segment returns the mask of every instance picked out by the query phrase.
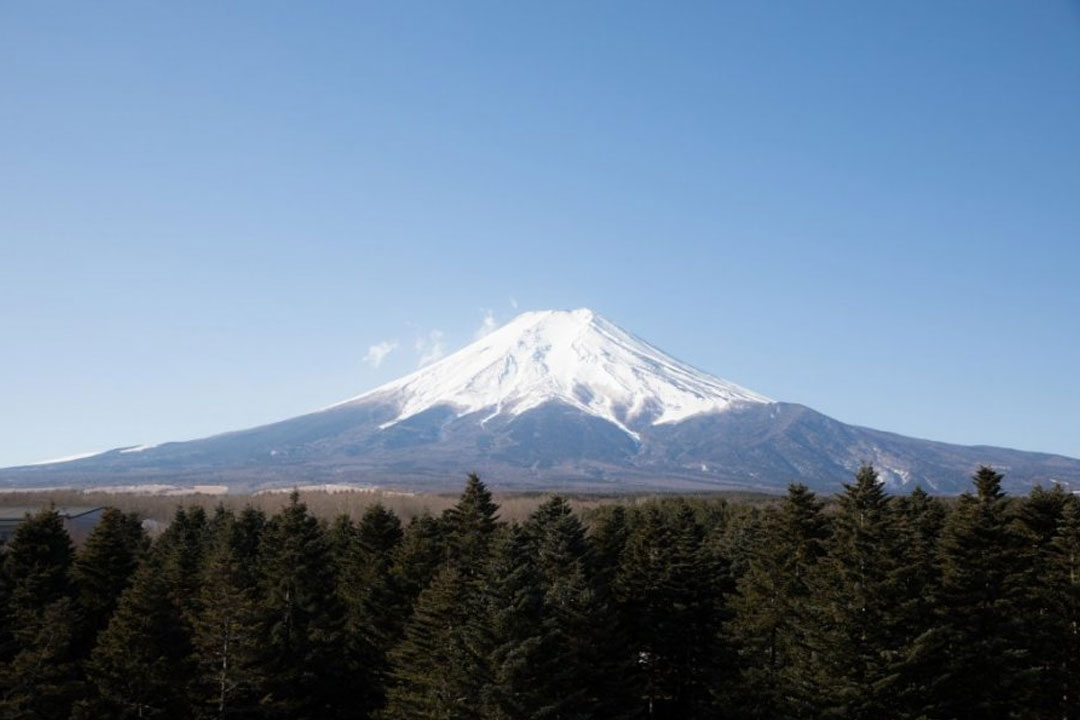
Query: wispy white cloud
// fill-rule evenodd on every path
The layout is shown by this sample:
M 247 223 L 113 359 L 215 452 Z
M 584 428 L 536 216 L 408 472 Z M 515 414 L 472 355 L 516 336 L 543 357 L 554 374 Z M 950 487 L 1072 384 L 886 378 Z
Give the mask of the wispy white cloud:
M 518 302 L 516 298 L 511 295 L 508 299 L 510 305 L 512 309 L 517 310 L 519 306 Z
M 444 334 L 441 330 L 432 330 L 425 336 L 417 337 L 415 344 L 416 351 L 419 356 L 418 367 L 422 367 L 432 363 L 443 357 L 445 353 Z
M 369 347 L 367 352 L 363 359 L 363 362 L 370 365 L 375 368 L 378 368 L 389 354 L 399 347 L 397 340 L 385 340 Z
M 481 339 L 496 329 L 497 323 L 494 316 L 493 311 L 489 309 L 483 311 L 484 315 L 480 327 L 475 331 L 474 336 L 475 339 Z

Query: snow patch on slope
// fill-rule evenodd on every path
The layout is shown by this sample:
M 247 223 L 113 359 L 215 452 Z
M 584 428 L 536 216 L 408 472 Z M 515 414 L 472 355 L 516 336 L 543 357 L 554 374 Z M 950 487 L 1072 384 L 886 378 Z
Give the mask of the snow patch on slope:
M 25 463 L 19 467 L 29 467 L 54 464 L 65 463 L 89 458 L 104 454 L 109 451 L 96 451 L 40 461 Z
M 382 427 L 388 427 L 437 405 L 452 405 L 460 416 L 490 408 L 482 423 L 502 414 L 516 415 L 555 399 L 613 423 L 637 438 L 631 427 L 636 423 L 658 424 L 678 422 L 702 413 L 721 412 L 737 404 L 773 402 L 768 398 L 680 362 L 588 310 L 528 312 L 455 353 L 419 371 L 340 404 L 377 400 L 397 405 L 398 415 Z

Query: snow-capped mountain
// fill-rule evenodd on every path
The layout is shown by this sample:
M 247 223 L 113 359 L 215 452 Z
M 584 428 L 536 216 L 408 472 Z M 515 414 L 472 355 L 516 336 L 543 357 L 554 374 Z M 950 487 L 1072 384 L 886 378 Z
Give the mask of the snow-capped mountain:
M 127 486 L 140 484 L 221 485 L 237 490 L 279 486 L 348 483 L 418 489 L 454 489 L 467 471 L 479 471 L 493 487 L 512 489 L 568 489 L 613 491 L 742 489 L 780 491 L 796 480 L 822 491 L 838 491 L 862 462 L 872 462 L 889 488 L 902 491 L 918 485 L 940 493 L 963 492 L 978 464 L 991 464 L 1003 471 L 1013 492 L 1057 482 L 1080 490 L 1080 459 L 997 448 L 949 445 L 848 425 L 800 405 L 775 401 L 679 361 L 593 312 L 584 310 L 529 312 L 457 352 L 410 375 L 322 410 L 273 424 L 191 441 L 127 447 L 83 458 L 0 470 L 0 486 Z
M 739 404 L 772 402 L 763 396 L 684 364 L 632 335 L 589 310 L 527 312 L 474 343 L 428 367 L 343 403 L 385 402 L 399 408 L 396 417 L 382 425 L 388 427 L 439 405 L 452 406 L 459 416 L 487 410 L 481 425 L 498 415 L 516 416 L 550 402 L 559 402 L 616 425 L 636 439 L 635 427 L 679 422 L 695 415 L 723 411 Z

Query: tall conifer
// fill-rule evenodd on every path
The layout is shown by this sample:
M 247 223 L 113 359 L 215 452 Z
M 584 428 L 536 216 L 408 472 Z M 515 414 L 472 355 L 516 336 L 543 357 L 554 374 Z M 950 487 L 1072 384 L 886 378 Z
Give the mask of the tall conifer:
M 14 536 L 5 549 L 7 553 L 5 569 L 9 586 L 6 613 L 10 622 L 12 646 L 7 659 L 0 667 L 0 715 L 12 718 L 67 718 L 72 703 L 81 691 L 75 660 L 75 629 L 78 621 L 69 580 L 69 574 L 74 552 L 69 536 L 58 513 L 52 508 L 28 517 L 16 530 Z
M 794 668 L 809 661 L 806 627 L 811 602 L 810 577 L 823 554 L 829 530 L 821 501 L 805 485 L 793 484 L 778 508 L 767 511 L 763 521 L 763 540 L 751 555 L 745 572 L 738 580 L 730 631 L 739 648 L 739 664 L 743 678 L 741 706 L 748 717 L 812 717 L 810 708 L 816 700 L 817 688 L 803 683 Z
M 260 556 L 260 583 L 263 644 L 259 668 L 265 679 L 262 703 L 269 716 L 303 719 L 346 717 L 349 713 L 347 667 L 340 658 L 344 612 L 336 590 L 337 584 L 330 546 L 324 529 L 294 492 L 289 504 L 270 520 L 263 532 Z
M 193 708 L 198 717 L 224 719 L 256 716 L 259 691 L 264 685 L 258 662 L 263 641 L 259 623 L 258 590 L 245 549 L 245 528 L 237 523 L 232 513 L 221 513 L 215 517 L 213 535 L 206 559 L 196 612 L 192 621 L 192 638 L 194 666 Z
M 99 635 L 87 667 L 87 675 L 95 691 L 79 705 L 75 718 L 86 719 L 106 717 L 120 719 L 150 717 L 183 720 L 191 717 L 191 710 L 187 702 L 191 669 L 190 627 L 161 566 L 161 556 L 151 556 L 136 572 L 129 587 L 122 594 L 109 624 Z
M 933 679 L 927 689 L 925 713 L 931 717 L 957 718 L 961 720 L 997 720 L 1022 709 L 1023 701 L 1016 693 L 1019 676 L 1016 650 L 1019 644 L 1016 587 L 1015 580 L 1018 572 L 1015 536 L 1010 526 L 1009 502 L 1001 488 L 1002 476 L 989 467 L 981 467 L 974 477 L 977 494 L 962 496 L 947 521 L 940 545 L 941 567 L 941 601 L 937 607 L 935 627 L 916 643 L 916 657 L 930 655 Z

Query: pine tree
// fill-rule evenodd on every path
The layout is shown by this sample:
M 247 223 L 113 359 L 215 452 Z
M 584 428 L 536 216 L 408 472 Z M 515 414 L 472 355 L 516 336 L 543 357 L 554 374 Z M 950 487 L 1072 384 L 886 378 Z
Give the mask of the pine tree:
M 351 533 L 351 546 L 341 560 L 341 588 L 347 615 L 346 630 L 355 667 L 354 702 L 361 714 L 365 715 L 381 707 L 385 701 L 385 688 L 389 681 L 388 652 L 399 641 L 410 607 L 404 598 L 391 571 L 395 551 L 402 542 L 403 532 L 398 517 L 380 504 L 368 507 Z
M 349 715 L 349 684 L 345 678 L 349 668 L 339 660 L 344 614 L 339 597 L 329 542 L 323 529 L 294 492 L 289 505 L 272 518 L 264 530 L 260 555 L 261 629 L 263 641 L 259 669 L 265 679 L 262 703 L 269 716 L 303 719 L 344 717 Z
M 402 602 L 410 608 L 423 590 L 428 586 L 438 572 L 446 556 L 444 527 L 441 521 L 426 513 L 414 517 L 405 529 L 402 541 L 393 553 L 393 562 L 390 571 L 396 586 L 401 594 Z M 403 610 L 405 617 L 409 614 L 409 610 Z
M 10 623 L 13 646 L 0 670 L 0 715 L 12 718 L 66 718 L 74 699 L 80 691 L 74 651 L 74 632 L 78 619 L 74 606 L 69 578 L 73 548 L 60 516 L 53 508 L 28 517 L 17 529 L 6 549 L 5 569 L 9 588 L 5 613 Z
M 720 634 L 725 612 L 720 584 L 727 575 L 717 564 L 711 548 L 706 546 L 704 531 L 687 502 L 679 502 L 668 507 L 667 514 L 657 502 L 649 505 L 635 522 L 624 553 L 617 585 L 628 620 L 628 633 L 637 663 L 636 673 L 637 692 L 649 717 L 713 717 L 710 689 L 717 679 L 715 663 L 721 659 Z
M 72 575 L 77 590 L 78 604 L 83 620 L 81 631 L 86 645 L 83 653 L 88 654 L 98 633 L 106 627 L 115 609 L 119 598 L 128 585 L 148 547 L 148 541 L 137 516 L 126 514 L 115 508 L 106 508 L 75 558 Z
M 938 604 L 934 628 L 920 637 L 914 649 L 916 658 L 933 667 L 932 681 L 928 683 L 925 712 L 928 716 L 974 720 L 1005 718 L 1022 707 L 1014 693 L 1018 673 L 1016 652 L 1018 648 L 1015 585 L 1017 571 L 1016 539 L 1010 527 L 1008 511 L 1009 503 L 1001 489 L 1002 476 L 990 468 L 982 466 L 974 477 L 977 494 L 962 496 L 947 521 L 940 544 L 941 562 L 941 600 Z
M 877 474 L 871 466 L 863 466 L 840 497 L 827 552 L 811 575 L 810 589 L 813 600 L 807 632 L 813 654 L 808 661 L 795 666 L 806 685 L 819 687 L 819 705 L 824 710 L 823 717 L 875 720 L 896 717 L 898 691 L 892 666 L 901 653 L 896 632 L 898 610 L 892 581 L 895 565 L 895 533 L 889 498 L 880 485 Z
M 153 545 L 151 549 L 165 581 L 176 603 L 188 619 L 195 613 L 206 550 L 210 536 L 209 522 L 202 507 L 179 507 L 175 513 L 171 523 Z
M 538 628 L 543 638 L 542 664 L 548 667 L 536 689 L 542 705 L 531 708 L 531 716 L 567 718 L 591 717 L 602 710 L 608 683 L 608 659 L 601 655 L 605 615 L 605 607 L 601 606 L 591 580 L 592 558 L 583 526 L 566 501 L 557 496 L 540 505 L 523 527 L 535 554 L 538 585 L 542 592 L 543 621 Z
M 259 690 L 264 682 L 258 664 L 263 639 L 259 632 L 258 588 L 247 557 L 245 530 L 230 513 L 218 513 L 212 525 L 214 534 L 206 560 L 195 616 L 192 621 L 193 666 L 195 674 L 193 686 L 194 710 L 199 717 L 209 718 L 256 717 Z
M 438 717 L 448 719 L 478 717 L 482 689 L 487 682 L 488 670 L 485 654 L 489 651 L 486 629 L 482 625 L 481 586 L 498 526 L 496 515 L 498 508 L 487 489 L 475 474 L 470 474 L 464 491 L 458 502 L 444 513 L 441 523 L 446 543 L 445 563 L 431 582 L 419 595 L 401 641 L 389 654 L 392 685 L 387 694 L 386 716 L 392 718 Z
M 395 720 L 414 720 L 418 718 L 437 718 L 441 720 L 473 720 L 482 716 L 482 689 L 489 684 L 488 658 L 490 650 L 475 578 L 469 577 L 455 563 L 445 566 L 418 598 L 413 614 L 405 628 L 404 640 L 389 654 L 394 682 L 389 691 L 383 717 Z
M 334 562 L 340 573 L 346 573 L 349 568 L 355 548 L 357 531 L 356 525 L 348 514 L 340 514 L 329 526 L 327 536 Z
M 1044 657 L 1048 690 L 1041 700 L 1047 716 L 1069 720 L 1080 718 L 1080 502 L 1074 496 L 1067 499 L 1062 509 L 1060 521 L 1050 547 L 1046 574 L 1044 581 L 1049 600 L 1048 617 L 1053 621 L 1054 643 L 1046 647 Z
M 934 627 L 934 613 L 940 598 L 940 566 L 938 562 L 938 546 L 947 514 L 942 503 L 932 498 L 918 486 L 909 496 L 898 498 L 896 502 L 896 561 L 888 582 L 895 599 L 895 620 L 892 627 L 898 652 L 888 659 L 896 690 L 898 712 L 908 717 L 917 717 L 929 691 L 927 680 L 933 677 L 936 669 L 925 664 L 916 650 L 918 639 Z
M 1057 615 L 1059 587 L 1052 576 L 1053 544 L 1062 520 L 1066 504 L 1072 499 L 1058 484 L 1049 490 L 1036 486 L 1027 497 L 1014 502 L 1011 526 L 1016 543 L 1017 571 L 1008 592 L 1015 598 L 1016 646 L 1016 676 L 1013 694 L 1017 700 L 1028 707 L 1058 704 L 1060 683 L 1053 668 L 1053 658 L 1061 644 L 1062 629 Z
M 470 473 L 463 493 L 456 504 L 445 511 L 443 519 L 446 535 L 447 559 L 456 565 L 466 577 L 476 577 L 480 574 L 488 559 L 488 554 L 497 523 L 498 506 L 493 502 L 491 494 L 475 473 Z
M 191 665 L 190 629 L 167 579 L 159 557 L 152 556 L 136 570 L 129 587 L 122 594 L 109 624 L 99 635 L 87 667 L 87 675 L 96 692 L 81 703 L 73 717 L 86 719 L 106 717 L 121 720 L 150 717 L 183 720 L 192 716 L 187 702 Z
M 829 531 L 822 504 L 806 486 L 796 484 L 789 487 L 787 495 L 779 508 L 767 510 L 763 523 L 763 540 L 750 558 L 746 571 L 738 580 L 737 593 L 732 602 L 734 613 L 729 630 L 739 649 L 742 680 L 742 712 L 748 717 L 778 717 L 799 718 L 812 716 L 808 709 L 816 700 L 816 688 L 803 685 L 794 668 L 807 662 L 809 653 L 805 631 L 811 597 L 809 578 L 823 554 Z
M 608 718 L 632 717 L 637 710 L 639 702 L 630 679 L 637 664 L 628 631 L 631 619 L 618 591 L 617 582 L 624 553 L 630 533 L 629 513 L 623 505 L 600 508 L 588 538 L 592 557 L 591 577 L 595 601 L 593 634 L 596 650 L 602 661 L 597 669 L 595 694 L 600 700 L 599 715 Z
M 535 548 L 531 538 L 520 526 L 514 524 L 496 546 L 486 585 L 484 615 L 491 634 L 490 666 L 491 678 L 482 691 L 482 717 L 486 720 L 522 720 L 543 716 L 552 703 L 547 684 L 550 667 L 545 661 L 552 656 L 549 637 L 545 625 L 544 591 L 540 584 Z

